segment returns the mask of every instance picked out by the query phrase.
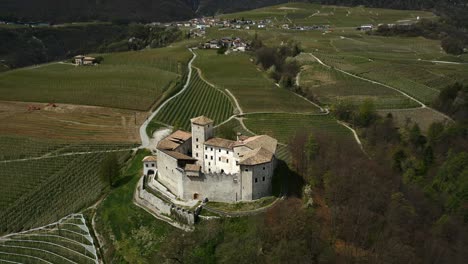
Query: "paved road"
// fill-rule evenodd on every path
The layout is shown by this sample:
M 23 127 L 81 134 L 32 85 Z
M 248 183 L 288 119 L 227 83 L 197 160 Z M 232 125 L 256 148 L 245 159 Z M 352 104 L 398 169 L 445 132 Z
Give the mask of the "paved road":
M 196 53 L 194 53 L 192 49 L 189 49 L 193 56 L 188 65 L 188 68 L 189 72 L 187 78 L 187 80 L 183 88 L 183 89 L 160 105 L 147 119 L 142 125 L 140 128 L 140 136 L 142 144 L 141 148 L 149 148 L 150 146 L 150 139 L 146 132 L 147 127 L 151 121 L 162 109 L 165 105 L 180 95 L 189 87 L 192 74 L 193 70 L 192 65 L 197 56 Z

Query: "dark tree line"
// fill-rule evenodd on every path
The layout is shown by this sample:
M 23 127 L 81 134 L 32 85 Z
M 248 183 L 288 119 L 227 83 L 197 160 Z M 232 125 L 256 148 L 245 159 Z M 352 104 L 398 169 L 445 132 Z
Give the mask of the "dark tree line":
M 289 89 L 294 88 L 295 84 L 294 81 L 301 68 L 294 58 L 294 57 L 301 53 L 301 49 L 299 43 L 290 40 L 288 41 L 283 41 L 282 45 L 275 47 L 269 47 L 263 44 L 256 34 L 252 44 L 254 52 L 256 63 L 266 71 L 269 77 L 273 79 L 283 87 Z
M 195 15 L 193 7 L 191 6 L 192 0 L 114 0 L 110 1 L 106 0 L 100 1 L 76 0 L 2 0 L 0 3 L 0 20 L 17 21 L 25 21 L 23 22 L 38 21 L 57 23 L 83 21 L 111 21 L 115 20 L 139 22 L 170 21 L 188 19 Z
M 226 219 L 217 221 L 209 221 L 198 225 L 196 231 L 187 233 L 180 231 L 171 234 L 167 241 L 153 258 L 153 263 L 182 263 L 186 264 L 193 263 L 233 263 L 244 264 L 257 263 L 261 264 L 280 263 L 334 263 L 333 249 L 320 237 L 322 232 L 315 218 L 312 210 L 305 210 L 300 199 L 291 198 L 280 202 L 266 213 L 261 215 L 241 218 Z
M 453 118 L 462 122 L 468 122 L 468 86 L 459 83 L 455 83 L 455 84 L 448 86 L 444 89 L 443 89 L 434 103 L 434 107 L 443 112 L 449 115 Z
M 5 40 L 0 42 L 0 62 L 6 65 L 10 68 L 14 68 L 43 63 L 55 60 L 65 59 L 75 55 L 82 54 L 100 52 L 111 52 L 133 50 L 138 50 L 147 47 L 162 47 L 172 42 L 181 37 L 181 32 L 174 28 L 151 27 L 140 24 L 90 24 L 92 25 L 57 27 L 45 27 L 31 28 L 27 27 L 11 28 L 0 28 L 0 39 Z

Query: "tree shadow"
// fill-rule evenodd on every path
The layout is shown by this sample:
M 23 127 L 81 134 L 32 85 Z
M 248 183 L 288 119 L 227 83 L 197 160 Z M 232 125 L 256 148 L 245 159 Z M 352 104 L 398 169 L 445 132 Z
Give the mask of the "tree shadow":
M 274 177 L 273 178 L 273 194 L 276 196 L 282 196 L 302 198 L 302 191 L 305 184 L 305 180 L 297 173 L 291 170 L 286 162 L 282 160 L 278 160 L 278 162 Z
M 112 187 L 113 188 L 118 188 L 130 182 L 134 176 L 135 175 L 129 175 L 119 178 L 116 182 L 115 181 Z

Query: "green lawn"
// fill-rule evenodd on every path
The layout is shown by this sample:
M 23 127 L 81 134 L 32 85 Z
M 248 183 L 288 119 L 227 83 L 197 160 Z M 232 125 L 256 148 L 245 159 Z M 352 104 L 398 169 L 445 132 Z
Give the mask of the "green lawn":
M 227 89 L 233 93 L 238 100 L 244 112 L 318 112 L 317 108 L 305 100 L 299 97 L 290 91 L 277 87 L 273 81 L 266 77 L 265 73 L 261 70 L 252 62 L 247 54 L 240 54 L 218 55 L 215 51 L 205 50 L 197 50 L 198 57 L 194 64 L 201 69 L 205 78 L 210 82 L 222 89 Z
M 151 263 L 147 261 L 158 249 L 164 241 L 167 236 L 173 231 L 173 227 L 166 223 L 158 220 L 142 209 L 133 204 L 133 195 L 138 181 L 142 173 L 142 166 L 141 159 L 150 153 L 145 151 L 140 151 L 132 160 L 129 167 L 125 170 L 121 177 L 121 184 L 115 189 L 109 195 L 98 208 L 97 212 L 96 223 L 107 244 L 105 248 L 106 252 L 113 254 L 113 256 L 106 255 L 106 262 L 129 263 Z
M 327 133 L 339 137 L 346 137 L 353 141 L 353 137 L 350 131 L 346 128 L 338 124 L 331 116 L 327 116 L 292 114 L 253 114 L 251 115 L 247 115 L 244 122 L 248 128 L 257 134 L 266 134 L 278 139 L 279 142 L 284 143 L 288 143 L 293 136 L 299 131 L 307 130 L 313 133 Z
M 186 64 L 192 55 L 183 47 L 178 46 L 165 48 L 140 51 L 108 54 L 102 54 L 104 61 L 100 66 L 78 67 L 67 64 L 53 63 L 36 67 L 31 67 L 0 73 L 0 100 L 67 103 L 139 110 L 148 110 L 153 103 L 176 81 L 186 68 Z
M 228 212 L 235 212 L 248 211 L 257 209 L 265 207 L 273 203 L 277 198 L 278 197 L 265 197 L 252 202 L 245 202 L 229 203 L 213 202 L 209 202 L 207 205 L 212 208 Z

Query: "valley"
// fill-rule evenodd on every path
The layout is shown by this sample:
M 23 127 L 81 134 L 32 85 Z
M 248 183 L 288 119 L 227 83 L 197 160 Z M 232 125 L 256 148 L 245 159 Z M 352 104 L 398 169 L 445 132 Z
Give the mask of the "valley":
M 178 38 L 164 47 L 109 53 L 90 52 L 87 56 L 102 58 L 102 62 L 93 66 L 77 66 L 70 59 L 0 72 L 0 236 L 0 262 L 96 263 L 164 263 L 243 263 L 304 263 L 322 258 L 323 263 L 345 263 L 351 259 L 359 262 L 378 259 L 386 246 L 368 241 L 365 233 L 343 231 L 348 224 L 336 210 L 351 200 L 363 215 L 355 215 L 347 211 L 351 206 L 346 204 L 343 214 L 376 230 L 387 224 L 383 218 L 406 206 L 396 206 L 422 194 L 416 190 L 408 200 L 399 197 L 406 187 L 425 186 L 426 195 L 437 200 L 436 190 L 447 190 L 435 167 L 425 168 L 430 178 L 423 179 L 420 174 L 429 150 L 442 154 L 443 146 L 435 144 L 434 123 L 449 127 L 459 121 L 452 114 L 441 111 L 437 104 L 447 87 L 456 83 L 468 86 L 468 55 L 449 55 L 441 48 L 440 41 L 419 37 L 380 36 L 355 28 L 368 24 L 417 23 L 420 19 L 437 20 L 436 14 L 425 11 L 333 6 L 305 3 L 288 3 L 234 13 L 216 15 L 211 18 L 233 25 L 204 27 L 202 35 L 197 25 L 177 27 L 181 32 Z M 160 134 L 178 130 L 190 130 L 190 117 L 207 116 L 214 120 L 216 136 L 235 140 L 238 136 L 268 135 L 278 140 L 278 172 L 281 180 L 275 183 L 276 194 L 264 200 L 277 201 L 272 207 L 248 216 L 219 219 L 219 215 L 203 208 L 201 216 L 207 217 L 195 224 L 194 231 L 186 233 L 156 218 L 135 203 L 134 194 L 142 175 L 142 159 L 150 154 Z M 208 41 L 238 39 L 250 44 L 245 50 L 205 48 Z M 448 218 L 467 203 L 461 198 L 445 208 L 445 204 L 431 209 Z M 286 54 L 295 47 L 297 54 L 271 59 L 271 66 L 258 62 L 269 49 Z M 297 242 L 298 254 L 287 255 L 293 245 L 280 244 L 280 236 Z M 217 1 L 200 1 L 199 6 L 205 10 L 214 10 Z M 118 168 L 114 179 L 104 177 L 110 166 Z M 250 246 L 244 255 L 232 252 L 241 245 Z M 419 253 L 413 247 L 411 253 L 405 252 L 410 260 L 416 259 Z M 358 183 L 357 197 L 340 199 L 346 193 L 353 193 Z M 463 138 L 462 131 L 446 129 L 450 135 Z M 195 11 L 190 8 L 179 19 L 186 19 Z M 385 170 L 393 165 L 399 178 Z M 414 211 L 396 214 L 416 218 Z M 218 209 L 237 207 L 211 203 Z M 386 164 L 389 153 L 394 154 L 391 166 Z M 311 223 L 299 231 L 293 228 L 304 223 Z M 396 160 L 413 154 L 406 162 Z M 431 159 L 446 162 L 445 158 L 437 156 Z M 405 140 L 415 145 L 406 149 Z M 376 198 L 379 193 L 388 198 Z

